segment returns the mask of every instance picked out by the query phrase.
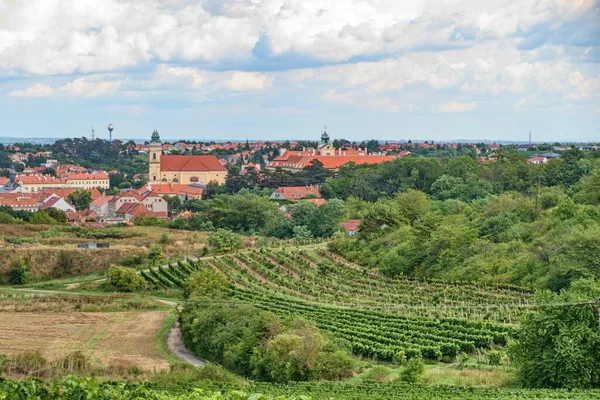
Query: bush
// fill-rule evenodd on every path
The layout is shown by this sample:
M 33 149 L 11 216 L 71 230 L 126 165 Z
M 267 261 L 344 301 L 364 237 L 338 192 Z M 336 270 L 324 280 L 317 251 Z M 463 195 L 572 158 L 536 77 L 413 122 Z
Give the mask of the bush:
M 192 273 L 185 281 L 184 286 L 184 296 L 186 299 L 191 298 L 220 298 L 225 296 L 227 287 L 229 286 L 227 278 L 210 268 L 207 268 L 200 271 Z
M 400 375 L 400 380 L 406 382 L 417 383 L 421 381 L 423 377 L 425 370 L 425 366 L 421 359 L 414 358 L 409 360 L 406 367 L 402 371 Z
M 208 240 L 209 244 L 213 247 L 218 251 L 222 252 L 226 252 L 235 250 L 241 248 L 242 244 L 241 236 L 230 231 L 225 229 L 218 229 L 209 235 Z
M 490 366 L 491 365 L 496 366 L 501 365 L 503 356 L 502 352 L 497 350 L 493 350 L 495 351 L 491 351 L 487 354 L 488 358 L 488 362 Z
M 395 380 L 394 373 L 391 369 L 381 365 L 374 366 L 364 375 L 363 380 L 368 382 L 389 383 L 393 382 Z
M 159 245 L 155 245 L 150 247 L 149 251 L 148 258 L 153 261 L 162 259 L 163 257 L 163 248 Z
M 25 284 L 29 282 L 29 273 L 27 264 L 25 260 L 21 257 L 13 262 L 13 265 L 9 273 L 9 283 L 15 285 L 20 285 Z
M 63 250 L 59 252 L 58 257 L 53 272 L 54 277 L 59 278 L 66 276 L 73 274 L 72 273 L 74 262 L 74 258 L 72 253 L 68 251 Z
M 135 269 L 127 267 L 111 266 L 107 273 L 107 277 L 109 281 L 118 291 L 127 292 L 132 292 L 141 290 L 146 287 L 146 282 L 142 276 L 137 273 Z
M 170 239 L 168 234 L 167 233 L 163 233 L 160 238 L 159 241 L 159 242 L 161 245 L 165 245 L 169 244 Z

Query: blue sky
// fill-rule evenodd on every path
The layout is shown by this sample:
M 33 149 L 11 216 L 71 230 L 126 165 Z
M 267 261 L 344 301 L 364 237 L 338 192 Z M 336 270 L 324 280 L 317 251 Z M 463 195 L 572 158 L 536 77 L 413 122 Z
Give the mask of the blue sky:
M 357 140 L 365 138 L 439 140 L 458 139 L 525 140 L 531 129 L 534 141 L 600 140 L 600 0 L 416 0 L 404 2 L 393 0 L 177 0 L 97 1 L 75 0 L 0 0 L 0 136 L 55 137 L 88 135 L 93 125 L 98 137 L 107 136 L 106 125 L 115 124 L 114 137 L 147 138 L 156 127 L 163 137 L 195 139 L 317 139 L 324 123 L 332 136 Z

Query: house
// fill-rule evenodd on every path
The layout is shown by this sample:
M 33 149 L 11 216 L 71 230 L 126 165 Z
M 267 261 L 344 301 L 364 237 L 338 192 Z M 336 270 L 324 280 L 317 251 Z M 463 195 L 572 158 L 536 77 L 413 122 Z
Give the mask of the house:
M 532 145 L 524 144 L 522 145 L 518 145 L 517 147 L 517 151 L 521 152 L 525 152 L 533 149 L 534 147 Z
M 4 206 L 9 207 L 15 210 L 34 212 L 38 211 L 39 207 L 38 202 L 36 196 L 28 193 L 0 193 L 0 206 Z
M 340 228 L 345 231 L 348 236 L 355 236 L 358 231 L 359 226 L 361 222 L 361 220 L 357 219 L 353 219 L 346 221 L 339 224 Z
M 540 156 L 535 156 L 528 159 L 527 162 L 533 165 L 535 165 L 544 164 L 548 162 L 548 160 L 546 157 Z
M 321 197 L 318 186 L 309 185 L 311 186 L 285 187 L 278 187 L 269 198 L 276 200 L 280 200 L 297 201 L 307 197 L 314 198 L 319 198 Z
M 167 202 L 159 195 L 151 191 L 147 191 L 140 195 L 135 191 L 129 191 L 113 197 L 108 201 L 108 206 L 107 217 L 123 216 L 128 220 L 127 215 L 134 216 L 140 216 L 143 211 L 138 207 L 132 207 L 131 204 L 141 204 L 147 212 L 143 216 L 152 215 L 162 217 L 167 217 L 168 206 Z M 91 209 L 96 210 L 96 205 L 95 207 Z
M 110 187 L 108 174 L 102 171 L 94 173 L 72 174 L 68 175 L 67 180 L 68 187 L 72 188 L 81 189 L 90 189 L 94 188 L 109 189 Z
M 39 210 L 45 210 L 51 208 L 55 208 L 61 210 L 65 212 L 72 212 L 76 211 L 74 207 L 68 203 L 65 199 L 55 194 L 53 194 L 48 197 L 44 199 L 44 200 L 39 206 Z
M 95 221 L 98 219 L 99 215 L 94 211 L 88 209 L 86 210 L 70 212 L 67 212 L 67 220 L 72 223 L 83 223 L 91 221 Z
M 109 216 L 109 202 L 114 196 L 101 196 L 93 200 L 90 204 L 90 210 L 94 212 L 99 216 L 105 217 Z

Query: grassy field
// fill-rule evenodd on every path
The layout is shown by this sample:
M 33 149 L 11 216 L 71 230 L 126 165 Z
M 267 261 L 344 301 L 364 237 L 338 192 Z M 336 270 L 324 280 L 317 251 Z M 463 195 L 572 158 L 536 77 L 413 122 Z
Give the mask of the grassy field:
M 197 232 L 181 231 L 155 227 L 91 228 L 82 228 L 66 226 L 52 226 L 25 224 L 0 224 L 0 283 L 7 281 L 9 272 L 17 259 L 22 258 L 29 267 L 30 279 L 35 280 L 80 276 L 104 272 L 113 264 L 121 264 L 137 255 L 142 260 L 147 257 L 152 246 L 161 245 L 164 258 L 172 258 L 197 254 L 206 246 L 206 234 Z M 76 245 L 91 242 L 110 242 L 110 248 L 102 249 L 79 249 Z

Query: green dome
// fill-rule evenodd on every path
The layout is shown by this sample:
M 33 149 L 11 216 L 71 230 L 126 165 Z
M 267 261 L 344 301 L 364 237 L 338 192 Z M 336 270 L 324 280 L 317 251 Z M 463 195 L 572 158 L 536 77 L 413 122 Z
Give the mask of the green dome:
M 160 142 L 160 137 L 158 131 L 155 129 L 152 134 L 151 138 L 151 142 Z

